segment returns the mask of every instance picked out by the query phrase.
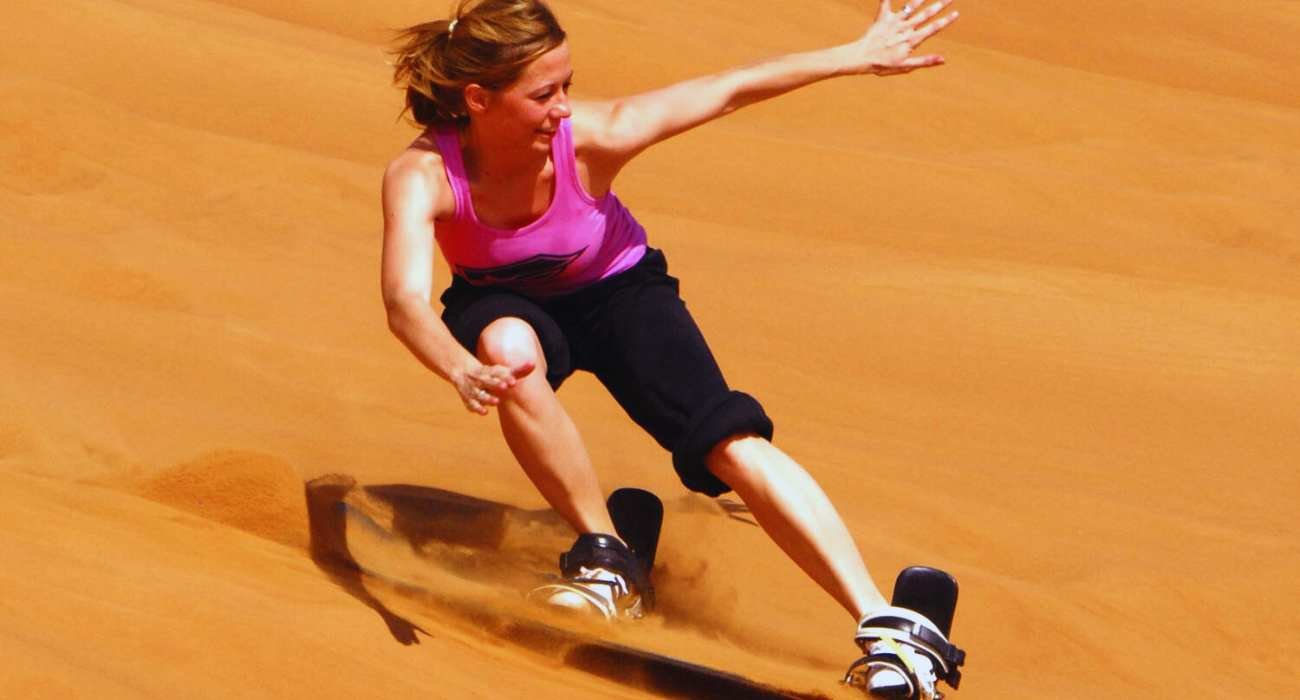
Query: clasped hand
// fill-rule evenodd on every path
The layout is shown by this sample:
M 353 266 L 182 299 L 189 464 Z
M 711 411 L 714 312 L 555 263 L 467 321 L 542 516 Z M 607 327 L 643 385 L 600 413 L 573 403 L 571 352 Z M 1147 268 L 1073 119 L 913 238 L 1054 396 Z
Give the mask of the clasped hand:
M 535 365 L 531 362 L 517 367 L 510 367 L 503 365 L 487 365 L 476 362 L 452 377 L 452 383 L 457 390 L 467 410 L 482 415 L 488 415 L 488 407 L 499 405 L 502 396 L 516 385 L 517 381 L 533 371 Z

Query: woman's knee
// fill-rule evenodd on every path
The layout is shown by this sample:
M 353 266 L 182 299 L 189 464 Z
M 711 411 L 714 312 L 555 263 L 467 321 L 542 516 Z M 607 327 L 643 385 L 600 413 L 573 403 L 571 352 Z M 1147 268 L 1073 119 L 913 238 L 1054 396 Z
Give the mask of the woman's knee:
M 536 332 L 528 322 L 516 317 L 503 317 L 492 322 L 480 333 L 476 355 L 485 363 L 515 367 L 528 363 L 533 363 L 544 377 L 546 368 L 544 354 Z

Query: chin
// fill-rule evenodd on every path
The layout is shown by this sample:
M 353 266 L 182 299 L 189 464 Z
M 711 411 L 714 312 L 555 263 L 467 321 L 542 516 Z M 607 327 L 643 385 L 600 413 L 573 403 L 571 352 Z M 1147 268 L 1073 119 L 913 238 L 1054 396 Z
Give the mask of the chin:
M 556 135 L 555 133 L 547 133 L 538 131 L 533 134 L 532 145 L 536 150 L 550 152 L 551 144 Z

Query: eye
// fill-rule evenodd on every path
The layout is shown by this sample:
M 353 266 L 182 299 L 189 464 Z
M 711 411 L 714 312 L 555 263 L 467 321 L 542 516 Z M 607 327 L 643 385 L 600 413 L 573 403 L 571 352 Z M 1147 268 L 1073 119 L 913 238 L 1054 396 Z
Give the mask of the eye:
M 538 102 L 545 102 L 555 95 L 557 88 L 553 87 L 549 87 L 542 91 L 531 95 L 531 99 Z M 561 85 L 558 89 L 563 91 L 567 95 L 573 84 L 573 80 L 568 80 Z

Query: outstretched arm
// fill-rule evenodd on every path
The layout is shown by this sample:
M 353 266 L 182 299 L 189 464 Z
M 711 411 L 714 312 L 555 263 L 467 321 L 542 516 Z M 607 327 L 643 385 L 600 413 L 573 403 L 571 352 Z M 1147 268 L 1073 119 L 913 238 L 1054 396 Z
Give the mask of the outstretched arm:
M 938 0 L 923 9 L 910 5 L 923 0 L 911 0 L 898 11 L 892 11 L 889 0 L 882 0 L 879 14 L 867 32 L 854 42 L 821 50 L 791 54 L 725 72 L 693 79 L 644 94 L 586 106 L 584 130 L 594 165 L 611 177 L 633 156 L 656 143 L 746 106 L 831 77 L 862 74 L 895 75 L 944 63 L 940 55 L 912 55 L 916 47 L 957 19 L 958 12 L 938 16 L 953 0 Z

